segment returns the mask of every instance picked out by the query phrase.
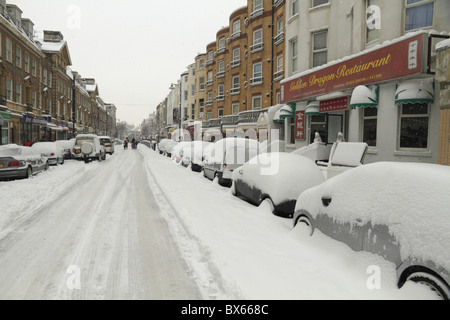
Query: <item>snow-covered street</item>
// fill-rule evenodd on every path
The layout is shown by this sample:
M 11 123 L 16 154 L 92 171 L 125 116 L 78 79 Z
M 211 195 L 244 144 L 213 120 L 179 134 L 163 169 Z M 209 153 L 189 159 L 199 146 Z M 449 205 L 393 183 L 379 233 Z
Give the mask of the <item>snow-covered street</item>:
M 2 232 L 0 243 L 0 299 L 198 299 L 200 295 L 184 261 L 180 256 L 154 198 L 147 183 L 142 158 L 139 153 L 131 153 L 109 157 L 106 162 L 86 164 L 82 162 L 68 161 L 64 165 L 26 181 L 1 182 Z M 40 189 L 36 193 L 27 187 Z M 16 196 L 12 195 L 13 191 L 19 191 Z
M 274 300 L 323 299 L 433 299 L 438 298 L 424 286 L 408 282 L 400 291 L 396 285 L 395 266 L 378 256 L 362 252 L 358 253 L 318 232 L 311 237 L 292 227 L 292 220 L 276 217 L 265 207 L 255 207 L 232 195 L 230 190 L 206 179 L 200 174 L 178 165 L 143 145 L 137 150 L 124 150 L 116 145 L 116 153 L 105 161 L 87 164 L 73 161 L 27 180 L 0 182 L 0 293 L 0 299 L 213 299 Z M 380 283 L 372 282 L 375 270 L 380 277 Z

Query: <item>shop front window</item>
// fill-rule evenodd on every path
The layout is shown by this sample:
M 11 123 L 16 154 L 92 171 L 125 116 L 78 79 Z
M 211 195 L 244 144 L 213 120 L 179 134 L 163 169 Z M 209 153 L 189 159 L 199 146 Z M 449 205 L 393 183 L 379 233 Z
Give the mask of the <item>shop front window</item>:
M 377 143 L 377 119 L 378 109 L 375 107 L 368 107 L 370 108 L 365 108 L 363 111 L 363 142 L 367 143 L 370 147 L 376 147 Z
M 427 103 L 416 103 L 414 104 L 403 104 L 401 107 L 399 145 L 400 149 L 428 149 L 429 129 L 429 107 Z
M 327 123 L 326 114 L 323 114 L 319 115 L 315 115 L 311 116 L 311 120 L 310 129 L 311 127 L 310 134 L 310 143 L 314 143 L 315 137 L 316 132 L 320 134 L 322 141 L 326 143 L 328 141 L 325 141 L 327 137 Z

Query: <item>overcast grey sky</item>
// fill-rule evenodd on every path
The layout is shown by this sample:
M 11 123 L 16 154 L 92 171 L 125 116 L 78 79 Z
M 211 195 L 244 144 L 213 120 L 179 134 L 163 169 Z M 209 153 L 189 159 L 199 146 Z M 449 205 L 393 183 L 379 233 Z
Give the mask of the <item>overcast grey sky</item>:
M 117 119 L 138 125 L 165 98 L 169 91 L 170 84 L 177 81 L 188 65 L 194 62 L 195 55 L 206 52 L 206 45 L 215 40 L 217 32 L 224 26 L 228 26 L 231 13 L 237 9 L 247 5 L 247 0 L 174 0 L 170 1 L 138 0 L 7 0 L 7 3 L 16 4 L 23 12 L 23 17 L 31 19 L 35 24 L 35 29 L 42 35 L 42 30 L 56 30 L 61 31 L 68 43 L 73 65 L 72 69 L 79 72 L 84 77 L 95 78 L 98 83 L 101 97 L 108 103 L 113 103 L 118 107 Z

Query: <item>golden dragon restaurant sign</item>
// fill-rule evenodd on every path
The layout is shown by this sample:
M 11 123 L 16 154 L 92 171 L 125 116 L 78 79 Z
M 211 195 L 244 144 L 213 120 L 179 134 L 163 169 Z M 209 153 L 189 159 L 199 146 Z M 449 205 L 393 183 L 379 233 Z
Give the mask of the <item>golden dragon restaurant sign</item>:
M 315 71 L 304 73 L 297 78 L 288 80 L 282 84 L 281 96 L 282 103 L 287 103 L 336 91 L 353 88 L 359 85 L 368 85 L 424 72 L 424 65 L 423 61 L 425 45 L 424 44 L 428 35 L 422 33 L 383 47 L 330 66 L 319 69 Z

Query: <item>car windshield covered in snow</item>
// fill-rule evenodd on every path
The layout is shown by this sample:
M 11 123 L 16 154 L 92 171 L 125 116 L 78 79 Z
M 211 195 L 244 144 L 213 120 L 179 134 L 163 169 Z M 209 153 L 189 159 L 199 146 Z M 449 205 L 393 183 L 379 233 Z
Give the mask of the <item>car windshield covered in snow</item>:
M 22 155 L 22 149 L 18 147 L 11 147 L 7 148 L 0 148 L 0 157 L 7 157 L 18 156 Z

